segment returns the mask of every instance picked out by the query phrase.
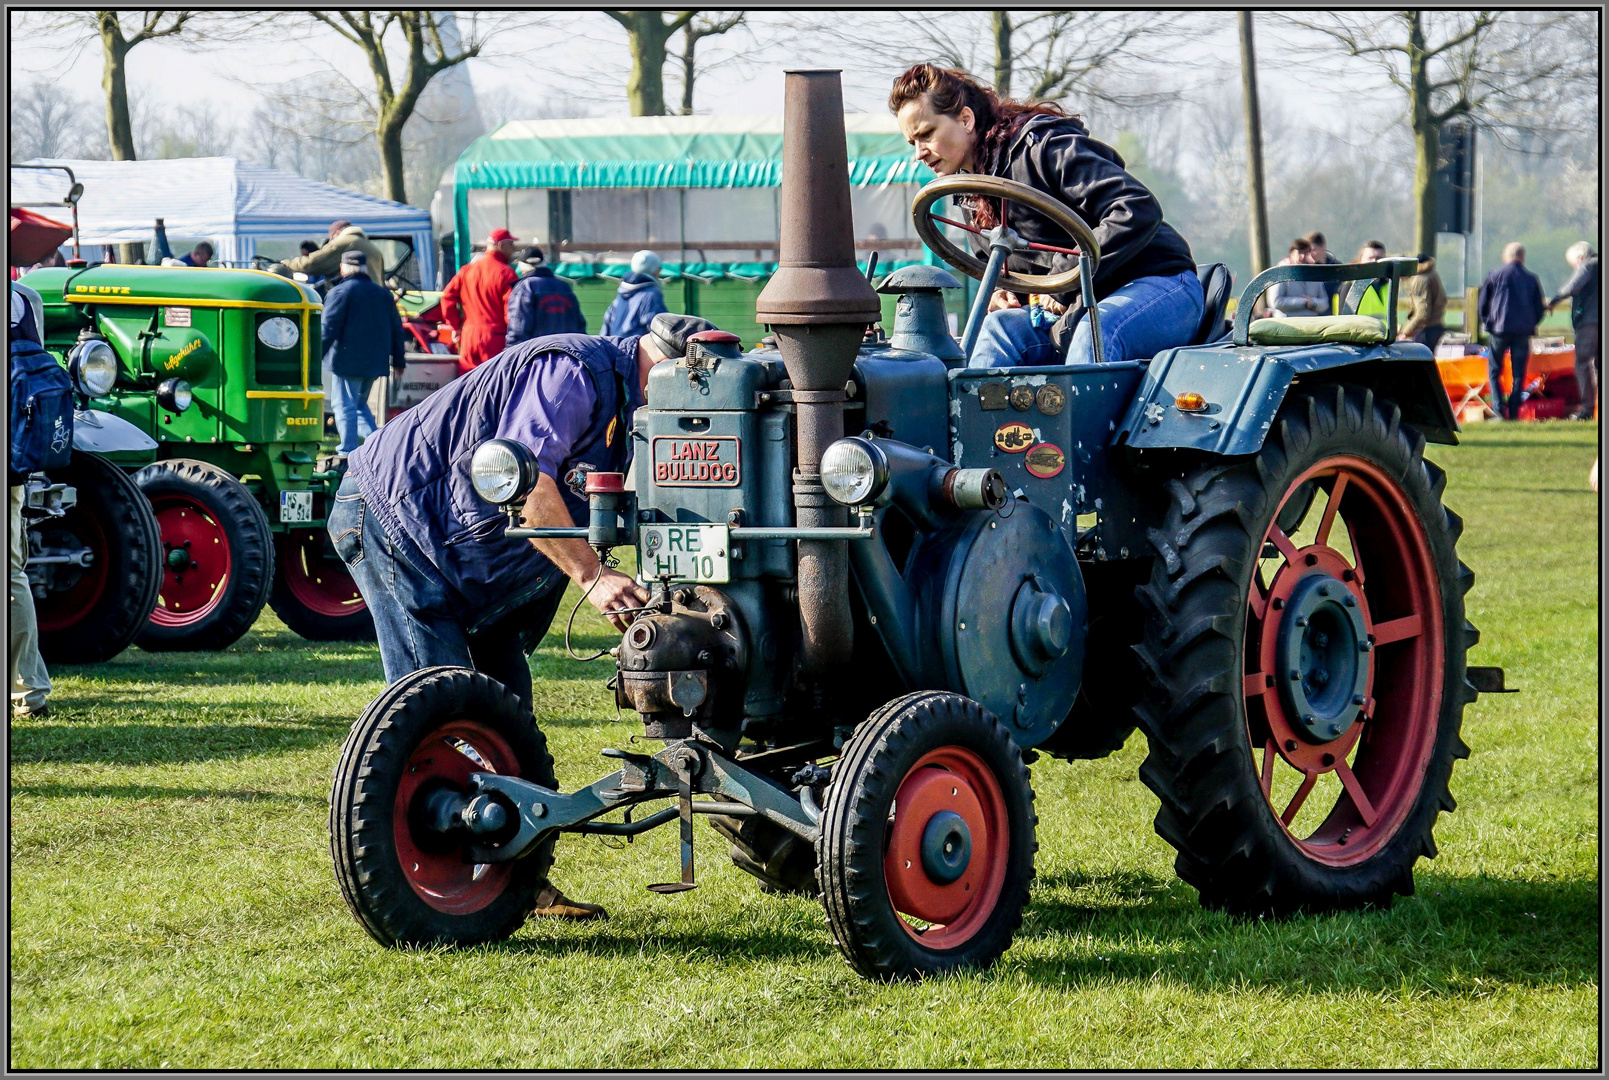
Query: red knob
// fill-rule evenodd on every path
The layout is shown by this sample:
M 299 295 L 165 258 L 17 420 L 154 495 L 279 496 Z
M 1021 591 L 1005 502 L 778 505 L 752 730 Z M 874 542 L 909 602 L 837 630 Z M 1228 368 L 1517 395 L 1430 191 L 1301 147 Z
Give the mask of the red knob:
M 595 493 L 624 493 L 624 473 L 614 472 L 602 472 L 594 471 L 587 474 L 585 482 L 585 490 L 588 494 Z

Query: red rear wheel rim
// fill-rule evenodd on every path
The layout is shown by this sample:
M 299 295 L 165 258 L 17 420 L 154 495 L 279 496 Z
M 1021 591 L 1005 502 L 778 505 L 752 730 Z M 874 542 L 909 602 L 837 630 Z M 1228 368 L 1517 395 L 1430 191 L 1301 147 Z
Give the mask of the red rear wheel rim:
M 45 599 L 36 601 L 36 615 L 39 631 L 45 633 L 71 629 L 92 613 L 104 594 L 109 577 L 108 556 L 110 546 L 95 516 L 75 508 L 69 510 L 62 520 L 65 527 L 61 530 L 75 537 L 92 552 L 92 561 L 71 588 L 48 594 Z
M 410 814 L 416 796 L 422 797 L 444 784 L 467 793 L 472 772 L 489 772 L 518 776 L 517 758 L 504 738 L 489 728 L 470 720 L 453 720 L 432 731 L 409 757 L 393 806 L 393 835 L 403 875 L 415 893 L 431 908 L 448 914 L 465 915 L 484 909 L 501 895 L 508 883 L 512 869 L 509 863 L 471 864 L 463 860 L 461 846 L 442 851 L 427 837 L 415 838 Z
M 1378 465 L 1357 457 L 1337 454 L 1311 467 L 1289 485 L 1280 507 L 1308 480 L 1319 487 L 1295 540 L 1273 523 L 1263 537 L 1265 556 L 1252 575 L 1246 627 L 1244 695 L 1250 745 L 1261 753 L 1259 784 L 1287 835 L 1308 858 L 1329 866 L 1353 865 L 1374 856 L 1398 831 L 1418 800 L 1435 742 L 1442 700 L 1445 662 L 1441 587 L 1428 537 L 1399 482 Z M 1278 643 L 1291 628 L 1282 623 L 1282 606 L 1304 576 L 1328 574 L 1357 601 L 1372 647 L 1362 655 L 1367 679 L 1360 719 L 1329 742 L 1305 738 L 1278 690 Z M 1311 795 L 1322 788 L 1334 801 L 1326 813 L 1318 801 L 1301 822 L 1296 819 Z M 1297 781 L 1294 795 L 1275 794 L 1281 779 Z
M 318 615 L 334 618 L 342 618 L 360 614 L 366 609 L 358 587 L 343 563 L 324 557 L 323 538 L 317 529 L 299 529 L 287 533 L 280 543 L 280 572 L 289 592 L 301 606 Z
M 151 614 L 151 621 L 158 626 L 179 627 L 193 625 L 208 616 L 222 603 L 227 587 L 231 565 L 230 543 L 226 531 L 210 510 L 194 500 L 183 496 L 160 496 L 153 500 L 153 509 L 162 541 L 163 559 L 163 577 L 157 605 Z
M 986 926 L 1002 895 L 1010 857 L 1010 829 L 1005 798 L 996 776 L 979 755 L 964 747 L 944 746 L 925 755 L 907 772 L 896 793 L 883 863 L 889 896 L 902 928 L 927 949 L 954 949 L 972 939 Z M 936 881 L 923 866 L 921 853 L 924 834 L 936 815 L 947 812 L 961 816 L 970 835 L 970 857 L 959 877 L 949 882 Z

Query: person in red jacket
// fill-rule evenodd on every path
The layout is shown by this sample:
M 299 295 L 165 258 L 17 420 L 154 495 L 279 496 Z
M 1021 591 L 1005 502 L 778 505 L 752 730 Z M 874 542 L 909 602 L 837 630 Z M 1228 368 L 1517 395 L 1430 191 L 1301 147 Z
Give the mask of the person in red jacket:
M 458 345 L 460 373 L 466 373 L 505 349 L 507 329 L 506 314 L 508 298 L 518 278 L 510 263 L 517 239 L 505 228 L 496 228 L 488 235 L 486 252 L 462 268 L 448 283 L 441 296 L 442 314 L 452 328 Z

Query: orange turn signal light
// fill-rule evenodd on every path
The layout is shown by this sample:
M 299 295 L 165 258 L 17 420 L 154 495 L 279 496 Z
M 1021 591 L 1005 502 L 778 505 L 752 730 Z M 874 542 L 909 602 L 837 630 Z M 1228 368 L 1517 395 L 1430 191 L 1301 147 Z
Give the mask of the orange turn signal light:
M 1204 412 L 1207 408 L 1207 402 L 1201 394 L 1194 392 L 1184 392 L 1177 395 L 1175 401 L 1175 406 L 1179 411 L 1189 413 Z

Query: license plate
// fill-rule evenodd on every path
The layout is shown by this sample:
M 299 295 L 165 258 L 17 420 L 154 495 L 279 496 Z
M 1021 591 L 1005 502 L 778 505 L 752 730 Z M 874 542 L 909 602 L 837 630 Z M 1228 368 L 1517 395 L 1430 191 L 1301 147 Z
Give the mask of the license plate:
M 729 582 L 729 530 L 725 525 L 639 525 L 640 547 L 639 572 L 644 580 L 663 579 L 701 583 L 725 584 Z
M 661 487 L 738 487 L 741 481 L 741 442 L 736 436 L 715 436 L 700 438 L 658 436 L 652 440 L 653 483 Z
M 294 523 L 311 522 L 313 515 L 313 493 L 309 491 L 280 491 L 280 519 L 282 523 Z

